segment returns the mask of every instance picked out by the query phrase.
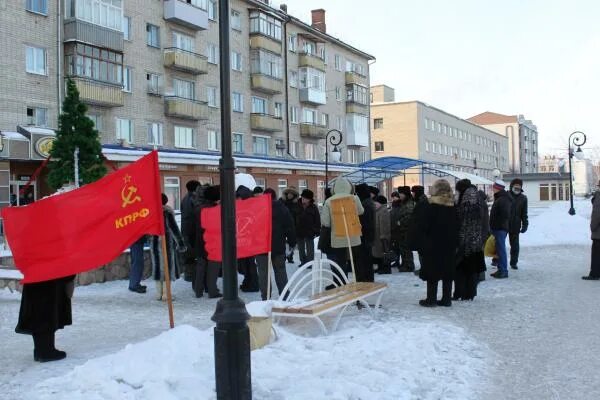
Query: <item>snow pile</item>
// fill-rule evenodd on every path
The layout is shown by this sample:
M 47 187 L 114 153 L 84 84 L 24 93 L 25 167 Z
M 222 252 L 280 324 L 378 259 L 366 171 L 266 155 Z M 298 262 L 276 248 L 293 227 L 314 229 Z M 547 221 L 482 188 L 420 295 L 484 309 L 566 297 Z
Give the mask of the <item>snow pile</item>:
M 348 322 L 351 326 L 330 336 L 309 338 L 297 336 L 279 328 L 279 340 L 268 347 L 252 352 L 253 398 L 264 400 L 310 400 L 447 399 L 471 399 L 476 386 L 480 385 L 486 366 L 486 353 L 458 327 L 438 322 L 391 321 L 384 324 L 360 318 Z M 47 399 L 126 400 L 140 399 L 149 400 L 215 400 L 213 344 L 212 329 L 201 331 L 189 326 L 180 326 L 147 341 L 128 346 L 114 354 L 91 360 L 73 370 L 64 376 L 43 381 L 23 398 Z
M 575 203 L 577 214 L 573 216 L 567 214 L 571 205 L 567 202 L 558 202 L 551 204 L 549 208 L 544 211 L 540 214 L 530 219 L 529 228 L 527 232 L 521 236 L 521 246 L 539 246 L 562 245 L 586 245 L 590 243 L 590 226 L 591 202 L 588 200 L 580 200 Z

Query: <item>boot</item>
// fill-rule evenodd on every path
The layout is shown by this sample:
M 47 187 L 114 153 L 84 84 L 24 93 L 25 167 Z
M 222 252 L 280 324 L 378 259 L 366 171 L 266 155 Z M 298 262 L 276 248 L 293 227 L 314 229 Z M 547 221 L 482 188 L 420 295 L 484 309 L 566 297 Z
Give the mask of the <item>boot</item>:
M 452 281 L 450 280 L 446 280 L 444 281 L 443 282 L 443 295 L 441 300 L 436 302 L 438 306 L 440 306 L 451 307 L 452 303 L 451 297 L 452 289 Z
M 33 335 L 34 345 L 34 360 L 38 362 L 48 362 L 61 360 L 66 357 L 66 352 L 57 350 L 54 343 L 55 341 L 55 332 L 49 333 L 39 333 Z
M 419 301 L 419 304 L 424 307 L 436 307 L 437 305 L 437 292 L 438 282 L 436 281 L 428 281 L 427 284 L 427 298 Z
M 163 282 L 159 280 L 156 281 L 156 300 L 161 300 L 163 295 Z

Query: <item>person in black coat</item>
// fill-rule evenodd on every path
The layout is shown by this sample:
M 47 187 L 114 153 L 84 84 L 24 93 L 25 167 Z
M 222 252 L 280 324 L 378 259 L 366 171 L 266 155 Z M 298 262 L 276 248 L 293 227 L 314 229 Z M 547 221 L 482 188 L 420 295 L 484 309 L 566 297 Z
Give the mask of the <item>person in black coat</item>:
M 189 282 L 193 282 L 194 280 L 196 255 L 194 252 L 194 248 L 196 228 L 196 221 L 194 214 L 194 206 L 192 198 L 195 194 L 196 190 L 201 186 L 200 182 L 196 180 L 191 180 L 186 183 L 187 192 L 181 201 L 180 205 L 181 215 L 181 232 L 186 243 L 187 251 L 183 256 L 184 260 L 184 279 Z
M 452 285 L 455 272 L 456 253 L 458 244 L 459 226 L 453 198 L 452 188 L 447 180 L 439 179 L 433 185 L 429 202 L 425 205 L 423 211 L 417 217 L 415 239 L 417 246 L 423 253 L 423 262 L 420 272 L 420 278 L 427 282 L 427 298 L 419 301 L 420 306 L 433 307 L 438 305 L 451 307 Z M 442 300 L 437 302 L 437 295 L 438 283 L 441 279 L 443 283 Z
M 56 361 L 66 358 L 66 352 L 55 349 L 55 332 L 72 323 L 71 298 L 73 294 L 75 275 L 36 283 L 24 284 L 22 294 L 18 322 L 15 329 L 15 333 L 32 335 L 34 344 L 34 360 L 40 362 Z
M 412 241 L 411 237 L 413 237 L 416 228 L 415 221 L 419 219 L 420 215 L 423 211 L 426 204 L 428 204 L 428 199 L 425 193 L 425 188 L 420 185 L 415 185 L 411 187 L 411 191 L 415 204 L 409 225 L 408 237 L 409 241 L 409 248 L 413 251 L 418 251 L 419 263 L 421 266 L 423 263 L 423 256 L 422 251 L 418 250 Z M 420 270 L 416 269 L 414 272 L 415 275 L 419 276 Z
M 286 268 L 286 243 L 292 249 L 296 244 L 296 235 L 294 223 L 292 216 L 283 202 L 277 200 L 275 191 L 269 188 L 264 191 L 264 194 L 272 197 L 272 231 L 271 260 L 276 284 L 280 295 L 288 282 Z M 268 273 L 268 254 L 261 254 L 256 257 L 258 267 L 259 285 L 261 293 L 261 297 L 263 301 L 267 299 Z
M 207 260 L 208 254 L 205 247 L 204 230 L 202 227 L 202 210 L 208 208 L 216 206 L 220 200 L 220 185 L 203 188 L 202 192 L 196 190 L 197 197 L 194 198 L 194 213 L 196 222 L 195 245 L 195 254 L 197 254 L 195 278 L 192 285 L 194 291 L 197 298 L 202 297 L 205 290 L 208 292 L 209 298 L 218 298 L 223 296 L 218 290 L 217 283 L 221 263 Z
M 314 260 L 314 238 L 318 236 L 321 228 L 320 219 L 320 215 L 318 207 L 314 203 L 314 194 L 310 189 L 306 189 L 301 193 L 301 197 L 299 201 L 300 209 L 296 219 L 296 234 L 300 257 L 300 264 L 303 265 L 308 262 Z
M 292 216 L 295 225 L 298 216 L 301 210 L 301 206 L 299 200 L 299 194 L 295 187 L 291 186 L 285 189 L 282 194 L 282 201 L 289 211 Z M 292 263 L 294 262 L 294 249 L 290 248 L 288 253 L 286 256 L 287 262 Z
M 505 189 L 505 183 L 500 180 L 496 180 L 493 186 L 494 194 L 494 202 L 490 214 L 490 229 L 495 238 L 496 244 L 496 252 L 498 260 L 498 271 L 492 274 L 492 277 L 501 279 L 508 278 L 508 265 L 506 247 L 506 240 L 509 230 L 512 205 L 512 201 Z
M 528 216 L 528 201 L 522 188 L 523 184 L 521 179 L 516 178 L 511 181 L 509 195 L 512 200 L 512 206 L 511 217 L 509 225 L 509 241 L 511 249 L 510 254 L 510 264 L 511 268 L 517 270 L 520 250 L 519 237 L 521 233 L 525 233 L 527 231 L 529 223 Z
M 356 282 L 374 282 L 374 271 L 372 255 L 372 247 L 375 237 L 375 205 L 371 197 L 371 191 L 368 185 L 363 183 L 356 186 L 356 193 L 362 204 L 364 212 L 359 218 L 361 225 L 361 244 L 353 249 L 356 262 Z

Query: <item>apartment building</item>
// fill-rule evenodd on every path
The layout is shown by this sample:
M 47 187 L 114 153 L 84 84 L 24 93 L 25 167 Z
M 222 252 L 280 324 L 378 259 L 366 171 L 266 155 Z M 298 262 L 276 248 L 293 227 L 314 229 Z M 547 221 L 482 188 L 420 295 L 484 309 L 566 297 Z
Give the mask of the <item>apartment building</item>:
M 468 119 L 469 121 L 477 124 L 506 136 L 509 142 L 509 160 L 510 172 L 514 174 L 523 173 L 537 173 L 539 168 L 538 160 L 539 156 L 538 151 L 538 133 L 536 125 L 530 120 L 525 119 L 524 115 L 506 115 L 490 112 L 484 112 Z
M 129 164 L 153 147 L 159 149 L 163 187 L 176 208 L 187 180 L 198 179 L 203 182 L 218 183 L 218 161 L 221 144 L 220 123 L 218 4 L 215 0 L 25 0 L 6 3 L 0 15 L 0 64 L 4 73 L 0 74 L 0 134 L 6 144 L 0 153 L 0 185 L 9 190 L 0 199 L 1 206 L 27 181 L 47 156 L 43 151 L 52 139 L 67 76 L 74 80 L 100 134 L 104 153 L 108 160 L 118 166 Z M 240 172 L 253 173 L 259 185 L 283 190 L 287 186 L 313 189 L 323 198 L 325 136 L 330 129 L 338 129 L 344 134 L 342 163 L 329 166 L 333 175 L 350 170 L 352 165 L 370 158 L 369 100 L 369 63 L 374 57 L 326 33 L 325 10 L 313 10 L 310 25 L 288 14 L 286 6 L 276 9 L 266 0 L 231 0 L 231 82 L 233 147 Z M 48 194 L 43 170 L 33 186 L 36 198 Z
M 393 89 L 384 85 L 371 87 L 372 147 L 372 159 L 387 156 L 399 156 L 426 161 L 430 167 L 447 170 L 474 174 L 493 180 L 495 170 L 508 171 L 508 141 L 506 137 L 495 132 L 419 101 L 395 102 Z M 416 174 L 394 179 L 393 186 L 404 184 L 428 184 L 437 177 Z

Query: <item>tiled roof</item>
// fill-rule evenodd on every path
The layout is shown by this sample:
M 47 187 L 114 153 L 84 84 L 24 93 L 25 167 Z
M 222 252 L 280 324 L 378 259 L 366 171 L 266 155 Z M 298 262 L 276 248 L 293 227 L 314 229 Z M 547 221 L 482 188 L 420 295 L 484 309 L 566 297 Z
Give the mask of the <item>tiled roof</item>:
M 517 123 L 518 119 L 517 115 L 510 116 L 487 111 L 467 119 L 469 121 L 475 123 L 479 125 L 485 125 L 507 123 Z

